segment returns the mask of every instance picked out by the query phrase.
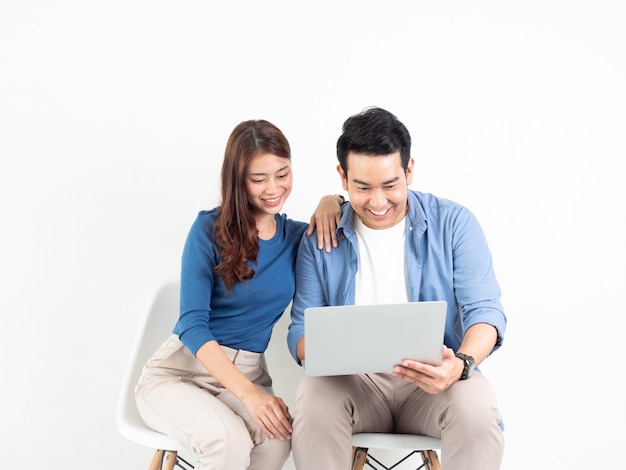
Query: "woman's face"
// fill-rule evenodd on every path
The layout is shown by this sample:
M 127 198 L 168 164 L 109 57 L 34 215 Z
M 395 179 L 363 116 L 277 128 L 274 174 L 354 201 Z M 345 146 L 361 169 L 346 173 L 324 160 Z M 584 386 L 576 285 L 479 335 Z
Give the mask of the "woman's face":
M 279 214 L 285 202 L 291 192 L 293 180 L 290 161 L 288 158 L 281 157 L 271 154 L 258 154 L 253 158 L 248 166 L 246 173 L 246 191 L 250 205 L 255 215 L 272 214 L 270 215 Z

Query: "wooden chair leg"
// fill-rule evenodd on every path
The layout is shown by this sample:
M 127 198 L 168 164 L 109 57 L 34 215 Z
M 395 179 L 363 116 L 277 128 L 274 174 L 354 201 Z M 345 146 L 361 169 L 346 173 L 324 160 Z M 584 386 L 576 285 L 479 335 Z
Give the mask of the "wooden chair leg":
M 162 470 L 173 470 L 176 464 L 177 458 L 177 452 L 173 451 L 166 451 L 164 457 L 162 466 Z
M 155 452 L 149 467 L 149 470 L 160 470 L 164 451 L 159 449 L 155 451 Z
M 173 470 L 177 460 L 177 452 L 173 451 L 164 451 L 160 449 L 156 450 L 149 467 L 149 470 Z
M 353 447 L 352 458 L 352 470 L 363 470 L 367 457 L 368 449 L 359 447 Z
M 437 452 L 434 450 L 421 450 L 420 455 L 425 466 L 425 470 L 441 470 L 441 466 L 439 460 Z

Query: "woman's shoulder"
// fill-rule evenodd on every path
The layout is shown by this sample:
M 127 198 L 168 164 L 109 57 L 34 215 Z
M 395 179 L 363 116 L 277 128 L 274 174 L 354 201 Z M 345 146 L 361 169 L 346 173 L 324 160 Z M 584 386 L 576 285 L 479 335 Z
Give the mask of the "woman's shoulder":
M 286 214 L 281 214 L 276 218 L 284 224 L 286 233 L 289 233 L 296 236 L 300 238 L 307 229 L 308 227 L 308 223 L 303 222 L 288 218 Z
M 218 207 L 208 210 L 201 210 L 197 213 L 196 217 L 191 226 L 190 231 L 192 233 L 196 233 L 203 234 L 204 237 L 207 234 L 211 234 L 217 218 L 219 212 L 219 208 Z
M 217 207 L 207 210 L 200 210 L 196 217 L 196 222 L 203 224 L 214 224 L 217 217 L 219 213 L 219 207 Z

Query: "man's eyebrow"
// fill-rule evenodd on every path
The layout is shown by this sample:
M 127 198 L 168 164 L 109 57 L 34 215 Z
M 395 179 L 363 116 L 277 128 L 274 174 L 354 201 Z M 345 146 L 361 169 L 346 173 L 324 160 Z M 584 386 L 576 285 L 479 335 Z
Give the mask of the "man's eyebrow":
M 354 179 L 351 181 L 355 184 L 363 185 L 368 186 L 371 184 L 369 183 L 358 179 Z M 395 177 L 390 180 L 386 181 L 383 182 L 382 185 L 388 185 L 396 182 L 401 178 L 397 177 Z

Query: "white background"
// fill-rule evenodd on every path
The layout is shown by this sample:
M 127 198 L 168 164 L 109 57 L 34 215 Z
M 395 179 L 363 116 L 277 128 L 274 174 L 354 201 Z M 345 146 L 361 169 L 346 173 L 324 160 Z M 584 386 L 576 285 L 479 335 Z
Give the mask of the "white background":
M 177 278 L 183 241 L 197 211 L 218 203 L 218 173 L 228 133 L 241 120 L 265 117 L 279 126 L 291 141 L 296 187 L 284 210 L 291 217 L 307 221 L 321 194 L 339 192 L 334 146 L 344 119 L 369 105 L 383 106 L 397 115 L 412 132 L 416 172 L 413 187 L 464 203 L 478 216 L 490 242 L 510 324 L 503 348 L 482 366 L 495 387 L 507 425 L 504 469 L 583 468 L 582 459 L 593 459 L 597 468 L 616 468 L 623 457 L 625 408 L 619 383 L 624 375 L 625 200 L 624 171 L 626 116 L 626 8 L 620 0 L 464 1 L 233 1 L 1 1 L 0 8 L 0 307 L 2 311 L 0 441 L 4 466 L 37 469 L 145 469 L 152 452 L 120 437 L 115 426 L 115 405 L 125 363 L 138 322 L 159 284 Z

